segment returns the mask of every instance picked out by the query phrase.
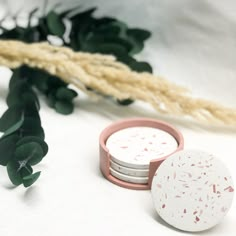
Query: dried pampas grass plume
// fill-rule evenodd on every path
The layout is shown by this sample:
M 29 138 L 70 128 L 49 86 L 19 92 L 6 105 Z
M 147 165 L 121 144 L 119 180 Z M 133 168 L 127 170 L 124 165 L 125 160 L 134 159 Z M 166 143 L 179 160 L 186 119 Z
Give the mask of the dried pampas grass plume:
M 106 55 L 75 52 L 68 48 L 52 46 L 47 43 L 38 43 L 28 44 L 17 41 L 0 40 L 0 64 L 12 68 L 16 68 L 24 64 L 36 68 L 42 69 L 50 73 L 59 77 L 66 82 L 73 84 L 93 97 L 96 94 L 86 89 L 88 87 L 93 89 L 98 94 L 106 96 L 112 96 L 118 99 L 129 99 L 140 100 L 149 103 L 160 113 L 165 113 L 182 117 L 190 117 L 203 123 L 216 124 L 236 125 L 236 110 L 224 107 L 213 102 L 202 99 L 197 99 L 190 96 L 185 89 L 179 86 L 175 85 L 160 77 L 146 72 L 140 73 L 132 71 L 129 67 L 122 63 L 116 61 L 115 57 Z

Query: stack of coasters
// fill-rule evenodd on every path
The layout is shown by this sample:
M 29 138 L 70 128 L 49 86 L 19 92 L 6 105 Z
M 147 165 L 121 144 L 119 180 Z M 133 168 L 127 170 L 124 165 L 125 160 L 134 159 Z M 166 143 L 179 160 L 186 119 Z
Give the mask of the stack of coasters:
M 174 137 L 165 131 L 155 128 L 151 127 L 139 126 L 135 126 L 122 129 L 114 133 L 108 138 L 106 142 L 106 146 L 109 151 L 110 157 L 110 173 L 115 177 L 121 180 L 131 183 L 148 184 L 149 169 L 149 165 L 151 160 L 161 158 L 175 152 L 178 146 L 178 143 Z
M 141 190 L 150 189 L 153 177 L 157 169 L 164 160 L 174 153 L 183 149 L 184 143 L 182 134 L 173 126 L 165 122 L 159 120 L 146 118 L 130 118 L 132 119 L 127 119 L 116 122 L 110 125 L 102 131 L 99 139 L 100 155 L 100 168 L 104 176 L 110 181 L 117 185 L 131 189 Z
M 222 220 L 229 210 L 233 201 L 234 189 L 232 178 L 228 170 L 221 161 L 211 154 L 198 150 L 183 150 L 183 138 L 181 133 L 175 128 L 164 122 L 156 120 L 143 118 L 137 118 L 117 122 L 107 127 L 100 135 L 100 167 L 103 174 L 107 179 L 115 184 L 126 188 L 140 190 L 151 189 L 153 201 L 156 211 L 163 220 L 172 226 L 178 229 L 191 232 L 196 232 L 209 229 L 216 225 Z

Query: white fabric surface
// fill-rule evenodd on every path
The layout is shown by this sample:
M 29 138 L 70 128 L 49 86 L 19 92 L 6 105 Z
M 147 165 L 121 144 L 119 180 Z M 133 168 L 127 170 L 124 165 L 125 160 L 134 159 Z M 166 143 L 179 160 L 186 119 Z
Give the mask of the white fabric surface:
M 33 187 L 26 189 L 22 187 L 12 188 L 9 182 L 4 168 L 0 167 L 0 236 L 26 236 L 31 235 L 35 236 L 94 235 L 114 235 L 160 235 L 164 236 L 179 235 L 185 234 L 168 226 L 156 215 L 149 191 L 137 191 L 124 189 L 114 185 L 103 178 L 99 170 L 98 145 L 98 138 L 101 131 L 111 122 L 122 118 L 138 116 L 159 117 L 149 106 L 137 103 L 129 107 L 119 107 L 107 101 L 101 101 L 95 103 L 82 95 L 76 101 L 76 108 L 74 114 L 69 116 L 64 116 L 57 114 L 46 105 L 42 96 L 41 103 L 41 116 L 50 150 L 43 162 L 36 168 L 42 171 L 41 177 Z M 155 67 L 155 72 L 176 83 L 184 85 L 192 90 L 194 95 L 211 99 L 236 108 L 236 15 L 236 2 L 232 0 L 221 1 L 205 0 L 180 0 L 176 1 L 166 0 L 122 0 L 116 1 L 93 0 L 84 2 L 74 1 L 85 6 L 99 6 L 98 14 L 114 15 L 134 26 L 149 28 L 153 33 L 153 38 L 147 42 L 146 50 L 138 57 L 149 62 Z M 165 119 L 180 129 L 185 137 L 185 149 L 193 148 L 211 152 L 220 158 L 229 168 L 236 184 L 236 174 L 235 170 L 236 160 L 236 137 L 235 130 L 215 129 L 197 126 L 183 122 L 169 119 Z M 236 234 L 236 202 L 234 201 L 231 210 L 221 224 L 209 231 L 194 235 L 223 235 L 232 236 Z M 0 68 L 0 115 L 6 110 L 5 100 L 10 73 L 8 69 Z M 22 7 L 25 11 L 40 2 L 30 1 L 0 1 L 0 13 L 4 12 L 7 2 L 13 12 Z M 68 5 L 73 5 L 71 0 Z

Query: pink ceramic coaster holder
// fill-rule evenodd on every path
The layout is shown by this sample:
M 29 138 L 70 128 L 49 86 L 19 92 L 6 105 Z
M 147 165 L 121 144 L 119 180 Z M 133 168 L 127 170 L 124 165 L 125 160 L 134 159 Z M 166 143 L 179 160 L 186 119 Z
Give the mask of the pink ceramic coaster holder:
M 152 180 L 155 173 L 157 169 L 164 160 L 174 153 L 182 150 L 184 146 L 184 142 L 182 134 L 175 128 L 169 124 L 165 122 L 154 119 L 142 118 L 134 118 L 132 119 L 128 119 L 113 123 L 102 131 L 99 141 L 100 149 L 100 168 L 105 178 L 106 178 L 113 183 L 122 187 L 138 190 L 146 190 L 151 189 Z M 136 184 L 123 181 L 112 176 L 110 172 L 110 156 L 109 151 L 106 146 L 106 142 L 110 135 L 122 129 L 132 127 L 136 127 L 139 126 L 143 126 L 155 128 L 162 130 L 167 132 L 175 138 L 178 143 L 177 149 L 172 153 L 168 155 L 158 159 L 154 159 L 150 162 L 149 166 L 149 170 L 148 183 L 146 184 Z

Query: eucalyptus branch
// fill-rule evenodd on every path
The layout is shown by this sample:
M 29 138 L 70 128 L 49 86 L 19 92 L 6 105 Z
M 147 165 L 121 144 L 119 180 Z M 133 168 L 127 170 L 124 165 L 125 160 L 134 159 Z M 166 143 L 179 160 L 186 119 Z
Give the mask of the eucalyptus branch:
M 6 166 L 9 178 L 13 184 L 17 186 L 22 184 L 26 187 L 30 186 L 40 177 L 40 172 L 33 173 L 33 166 L 39 163 L 48 152 L 48 147 L 44 140 L 45 136 L 44 131 L 41 125 L 41 121 L 39 115 L 39 102 L 37 96 L 28 82 L 28 78 L 25 77 L 23 68 L 15 70 L 10 81 L 9 88 L 9 92 L 6 100 L 7 100 L 8 109 L 2 116 L 0 120 L 0 131 L 4 133 L 0 140 L 0 165 Z
M 0 139 L 0 165 L 6 166 L 10 180 L 14 185 L 18 185 L 22 184 L 27 187 L 33 184 L 39 176 L 40 172 L 34 173 L 31 166 L 37 164 L 47 152 L 47 145 L 44 141 L 44 134 L 41 124 L 39 114 L 35 111 L 34 107 L 28 105 L 29 101 L 33 101 L 33 104 L 39 105 L 36 95 L 31 88 L 35 87 L 46 96 L 47 104 L 58 112 L 66 115 L 72 113 L 74 108 L 73 100 L 78 94 L 72 89 L 68 88 L 70 80 L 63 81 L 54 73 L 49 73 L 40 67 L 18 63 L 19 68 L 14 70 L 12 78 L 9 85 L 10 92 L 7 99 L 8 110 L 4 113 L 0 119 L 0 131 L 5 133 Z M 13 39 L 25 42 L 40 42 L 50 40 L 53 44 L 58 37 L 63 44 L 69 46 L 77 51 L 82 51 L 106 53 L 114 55 L 135 70 L 140 71 L 151 71 L 152 69 L 148 63 L 136 61 L 132 56 L 142 50 L 144 46 L 144 41 L 148 39 L 151 34 L 146 30 L 134 28 L 130 28 L 124 23 L 113 18 L 105 17 L 97 18 L 93 16 L 94 8 L 79 12 L 78 7 L 60 12 L 55 11 L 56 6 L 51 10 L 47 12 L 47 2 L 45 1 L 45 9 L 41 16 L 36 15 L 37 8 L 31 11 L 28 16 L 28 23 L 26 27 L 22 27 L 16 23 L 14 28 L 10 29 L 1 27 L 0 39 L 8 40 Z M 99 92 L 84 84 L 77 80 L 76 85 L 91 95 L 97 95 Z M 117 100 L 120 105 L 128 105 L 133 102 L 131 99 Z M 31 23 L 33 17 L 38 20 L 36 25 Z M 11 59 L 3 56 L 3 64 Z M 15 21 L 18 19 L 11 19 Z

